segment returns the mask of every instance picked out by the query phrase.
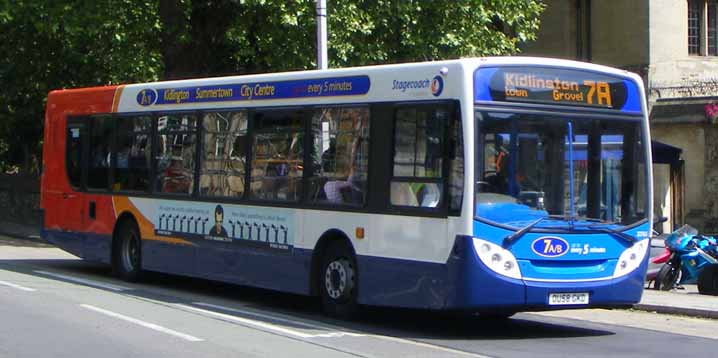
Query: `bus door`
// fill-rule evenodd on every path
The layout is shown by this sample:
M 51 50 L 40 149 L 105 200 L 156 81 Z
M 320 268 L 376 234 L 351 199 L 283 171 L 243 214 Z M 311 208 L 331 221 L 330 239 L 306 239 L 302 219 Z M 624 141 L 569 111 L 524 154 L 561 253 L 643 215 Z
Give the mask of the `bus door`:
M 59 193 L 59 199 L 57 203 L 63 209 L 56 211 L 62 214 L 61 222 L 65 230 L 78 233 L 84 231 L 86 224 L 86 211 L 84 195 L 81 193 L 87 173 L 87 166 L 82 164 L 87 163 L 88 145 L 88 124 L 85 118 L 68 118 L 66 131 L 65 170 L 69 185 Z

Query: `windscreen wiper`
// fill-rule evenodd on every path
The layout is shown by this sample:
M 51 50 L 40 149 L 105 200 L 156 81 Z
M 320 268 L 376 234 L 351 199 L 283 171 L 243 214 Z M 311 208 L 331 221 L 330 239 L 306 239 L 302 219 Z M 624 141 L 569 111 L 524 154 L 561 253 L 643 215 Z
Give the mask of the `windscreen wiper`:
M 542 217 L 530 223 L 512 234 L 505 237 L 502 244 L 503 248 L 507 249 L 517 240 L 532 229 L 535 226 L 544 220 L 549 218 L 548 216 L 546 217 Z
M 611 234 L 619 238 L 620 238 L 629 243 L 635 243 L 637 240 L 632 236 L 620 231 L 606 227 L 602 227 L 594 225 L 589 225 L 588 228 L 594 230 Z

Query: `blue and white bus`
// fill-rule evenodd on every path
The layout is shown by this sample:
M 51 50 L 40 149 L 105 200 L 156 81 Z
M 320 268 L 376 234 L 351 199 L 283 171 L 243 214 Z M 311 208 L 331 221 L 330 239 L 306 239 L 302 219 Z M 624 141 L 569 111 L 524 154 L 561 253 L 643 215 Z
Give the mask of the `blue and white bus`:
M 47 107 L 42 206 L 45 211 L 43 237 L 77 256 L 110 264 L 121 277 L 134 281 L 145 270 L 192 276 L 320 297 L 326 313 L 348 317 L 360 304 L 444 310 L 462 310 L 507 316 L 517 311 L 630 305 L 640 300 L 647 263 L 648 242 L 652 219 L 650 141 L 642 80 L 629 72 L 591 64 L 549 59 L 510 57 L 473 59 L 162 82 L 51 92 Z

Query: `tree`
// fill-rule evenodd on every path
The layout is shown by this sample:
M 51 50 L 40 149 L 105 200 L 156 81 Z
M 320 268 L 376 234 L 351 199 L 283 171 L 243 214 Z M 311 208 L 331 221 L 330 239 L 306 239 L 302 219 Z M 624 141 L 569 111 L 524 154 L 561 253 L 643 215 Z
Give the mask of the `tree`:
M 0 59 L 0 169 L 4 171 L 20 165 L 29 170 L 31 158 L 39 158 L 45 100 L 49 90 L 77 87 L 102 85 L 110 83 L 153 80 L 158 79 L 162 69 L 162 63 L 156 34 L 159 29 L 156 5 L 151 1 L 141 2 L 126 0 L 66 1 L 23 0 L 16 1 L 2 0 L 0 4 L 0 53 L 5 54 Z
M 331 67 L 337 67 L 454 58 L 472 56 L 517 54 L 519 43 L 535 38 L 543 5 L 536 0 L 328 0 L 329 56 Z M 214 1 L 160 0 L 160 17 L 164 27 L 163 44 L 167 78 L 175 78 L 310 69 L 316 67 L 315 0 L 260 0 Z
M 522 42 L 534 39 L 539 25 L 539 16 L 544 7 L 540 1 L 520 0 L 453 0 L 435 1 L 407 0 L 367 0 L 335 2 L 329 7 L 330 17 L 329 29 L 331 62 L 336 66 L 343 66 L 445 59 L 462 57 L 513 54 L 519 52 L 518 45 Z

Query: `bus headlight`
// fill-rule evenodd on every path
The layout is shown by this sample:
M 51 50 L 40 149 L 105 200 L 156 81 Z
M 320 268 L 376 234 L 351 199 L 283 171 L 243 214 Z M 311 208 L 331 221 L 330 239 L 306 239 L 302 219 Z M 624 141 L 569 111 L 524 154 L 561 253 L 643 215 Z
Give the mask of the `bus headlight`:
M 649 239 L 645 239 L 634 243 L 634 245 L 623 252 L 619 258 L 613 275 L 613 278 L 621 277 L 633 271 L 639 267 L 647 255 L 649 243 Z
M 484 240 L 473 238 L 474 248 L 482 263 L 498 274 L 516 279 L 521 279 L 521 275 L 518 264 L 513 254 L 509 251 L 500 246 Z

